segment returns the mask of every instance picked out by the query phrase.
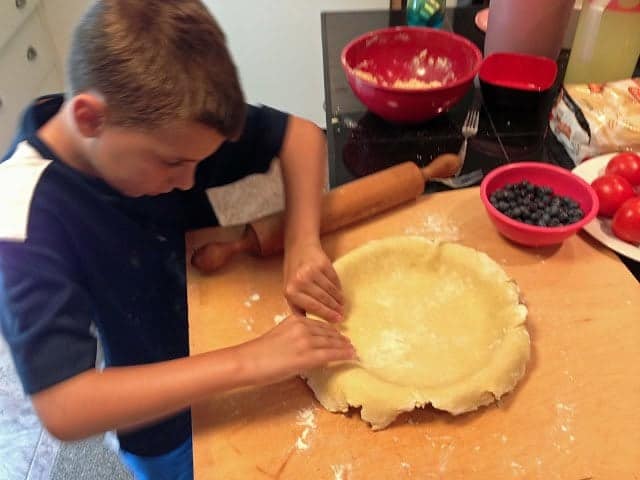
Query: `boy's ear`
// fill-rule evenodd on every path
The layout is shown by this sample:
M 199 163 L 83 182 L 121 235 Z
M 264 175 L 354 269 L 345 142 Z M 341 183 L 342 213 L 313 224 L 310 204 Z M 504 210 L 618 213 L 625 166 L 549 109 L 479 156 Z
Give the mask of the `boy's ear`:
M 99 136 L 103 129 L 106 121 L 106 105 L 103 99 L 95 95 L 88 93 L 80 93 L 72 101 L 72 115 L 79 131 L 84 137 L 91 138 Z

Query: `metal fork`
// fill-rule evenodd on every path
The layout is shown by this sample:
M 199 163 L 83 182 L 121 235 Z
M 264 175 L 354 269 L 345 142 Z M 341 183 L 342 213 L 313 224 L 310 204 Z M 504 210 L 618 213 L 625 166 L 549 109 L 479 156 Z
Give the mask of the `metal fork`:
M 468 140 L 478 133 L 479 119 L 480 103 L 477 95 L 475 95 L 472 104 L 467 114 L 462 127 L 461 132 L 464 138 L 461 148 L 458 154 L 461 160 L 460 167 L 456 174 L 457 177 L 463 168 L 466 156 Z
M 468 187 L 477 183 L 483 178 L 483 174 L 482 170 L 478 169 L 471 172 L 460 175 L 454 177 L 444 178 L 432 178 L 428 181 L 439 183 L 454 189 Z

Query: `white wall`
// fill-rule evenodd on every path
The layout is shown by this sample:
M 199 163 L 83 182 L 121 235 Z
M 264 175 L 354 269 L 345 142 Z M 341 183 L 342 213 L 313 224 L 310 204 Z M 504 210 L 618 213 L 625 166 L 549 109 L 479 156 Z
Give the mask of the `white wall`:
M 310 119 L 324 127 L 325 118 L 322 106 L 324 99 L 320 15 L 322 11 L 388 8 L 390 0 L 253 0 L 249 2 L 233 0 L 204 0 L 227 34 L 229 45 L 240 73 L 244 90 L 248 100 L 253 103 L 264 103 Z M 42 0 L 46 19 L 58 53 L 60 65 L 64 67 L 72 29 L 85 8 L 90 4 L 90 0 Z
M 321 125 L 326 125 L 323 107 L 324 97 L 320 12 L 325 11 L 388 8 L 390 0 L 280 0 L 224 1 L 204 0 L 227 34 L 229 44 L 241 76 L 242 83 L 249 102 L 267 104 L 310 119 Z

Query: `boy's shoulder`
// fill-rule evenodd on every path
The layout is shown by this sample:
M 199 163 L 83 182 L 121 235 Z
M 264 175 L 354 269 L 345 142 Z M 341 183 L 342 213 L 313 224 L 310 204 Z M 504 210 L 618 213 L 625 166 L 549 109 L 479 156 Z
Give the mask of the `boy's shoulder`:
M 24 241 L 26 237 L 29 217 L 34 195 L 44 173 L 53 162 L 41 156 L 39 152 L 25 140 L 17 145 L 12 154 L 0 164 L 0 219 L 0 240 Z
M 50 184 L 53 188 L 43 189 L 47 192 L 59 190 L 62 195 L 67 188 L 63 183 L 56 180 L 56 175 L 50 175 L 51 171 L 56 169 L 55 155 L 37 137 L 37 130 L 59 110 L 64 100 L 63 95 L 55 94 L 37 98 L 23 112 L 12 144 L 6 153 L 0 156 L 0 219 L 0 241 L 25 241 L 29 223 L 32 219 L 33 208 L 34 204 L 46 204 L 52 199 L 43 193 L 42 182 Z

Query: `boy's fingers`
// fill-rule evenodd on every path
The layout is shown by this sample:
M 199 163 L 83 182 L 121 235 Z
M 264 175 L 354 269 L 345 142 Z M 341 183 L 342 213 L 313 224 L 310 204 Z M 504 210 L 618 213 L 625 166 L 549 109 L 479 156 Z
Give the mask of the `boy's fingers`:
M 350 342 L 346 337 L 322 336 L 313 336 L 311 345 L 312 343 L 313 348 L 328 349 L 349 348 L 353 348 Z
M 349 339 L 339 332 L 333 325 L 325 321 L 314 318 L 309 318 L 303 315 L 291 314 L 284 323 L 292 324 L 296 323 L 301 324 L 304 328 L 298 331 L 299 334 L 305 334 L 321 336 L 329 336 L 338 338 Z
M 338 303 L 334 297 L 333 297 L 317 283 L 312 283 L 305 286 L 304 291 L 305 294 L 324 305 L 326 307 L 341 315 L 343 310 L 342 306 Z
M 322 365 L 333 361 L 350 360 L 357 359 L 357 354 L 354 348 L 329 348 L 328 349 L 316 350 L 313 355 L 316 361 L 316 365 Z
M 341 304 L 343 300 L 342 295 L 342 290 L 341 283 L 336 271 L 330 262 L 326 267 L 322 269 L 323 274 L 328 278 L 338 291 L 340 298 Z
M 307 294 L 303 292 L 297 292 L 292 295 L 289 298 L 290 303 L 295 304 L 297 308 L 302 309 L 306 312 L 317 316 L 325 320 L 332 322 L 339 322 L 342 318 L 341 313 L 329 308 Z
M 344 302 L 342 293 L 338 286 L 323 272 L 318 272 L 317 276 L 314 279 L 315 284 L 330 296 L 337 306 L 341 308 Z
M 332 325 L 324 323 L 318 326 L 313 326 L 309 327 L 309 332 L 315 337 L 336 339 L 342 342 L 350 344 L 351 340 L 346 336 L 341 333 L 335 329 Z
M 338 275 L 333 267 L 330 263 L 322 272 L 326 278 L 330 281 L 332 286 L 334 290 L 333 297 L 337 300 L 340 305 L 344 305 L 344 295 L 342 292 L 342 284 Z

